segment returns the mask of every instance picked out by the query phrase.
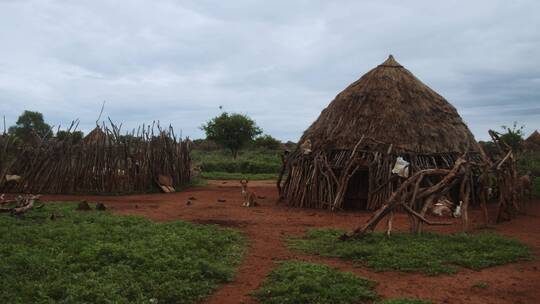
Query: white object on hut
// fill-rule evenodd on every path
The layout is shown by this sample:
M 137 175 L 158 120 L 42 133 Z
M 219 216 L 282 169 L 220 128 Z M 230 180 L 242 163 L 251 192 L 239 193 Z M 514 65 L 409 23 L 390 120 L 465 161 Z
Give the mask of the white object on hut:
M 6 174 L 5 177 L 6 181 L 8 182 L 12 181 L 19 182 L 22 178 L 21 176 L 17 175 L 12 175 Z
M 461 213 L 461 211 L 463 202 L 461 201 L 460 201 L 458 206 L 456 206 L 456 208 L 453 213 L 453 217 L 456 218 L 462 217 L 461 216 L 462 211 Z
M 402 177 L 407 178 L 409 175 L 409 162 L 405 161 L 401 156 L 397 157 L 395 165 L 393 169 L 392 168 L 392 173 L 397 174 Z

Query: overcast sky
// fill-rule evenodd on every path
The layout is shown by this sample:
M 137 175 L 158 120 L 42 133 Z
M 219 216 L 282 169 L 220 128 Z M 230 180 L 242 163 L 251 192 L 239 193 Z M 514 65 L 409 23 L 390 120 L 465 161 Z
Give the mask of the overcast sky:
M 93 127 L 102 103 L 106 99 L 105 115 L 129 128 L 158 119 L 163 124 L 171 124 L 185 136 L 196 138 L 204 136 L 198 126 L 219 113 L 219 105 L 226 111 L 248 114 L 268 133 L 283 140 L 296 140 L 334 97 L 349 84 L 393 54 L 398 61 L 455 106 L 478 139 L 487 139 L 487 130 L 517 121 L 526 125 L 527 134 L 540 127 L 540 1 L 431 1 L 156 1 L 44 1 L 0 0 L 0 115 L 5 115 L 9 126 L 24 109 L 40 111 L 51 125 L 66 125 L 78 117 L 85 132 Z

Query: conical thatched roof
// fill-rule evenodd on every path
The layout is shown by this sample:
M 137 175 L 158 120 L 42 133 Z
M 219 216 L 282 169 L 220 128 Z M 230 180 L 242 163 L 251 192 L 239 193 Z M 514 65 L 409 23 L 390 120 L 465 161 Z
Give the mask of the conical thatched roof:
M 389 144 L 393 144 L 395 148 L 413 151 L 421 153 L 460 152 L 464 151 L 468 145 L 471 151 L 477 151 L 475 139 L 453 106 L 441 96 L 424 84 L 409 71 L 401 65 L 390 55 L 388 59 L 380 65 L 370 71 L 337 95 L 327 108 L 323 110 L 320 116 L 303 134 L 300 143 L 310 138 L 313 149 L 352 149 L 364 133 L 367 138 Z
M 525 148 L 531 150 L 536 150 L 534 151 L 540 150 L 540 134 L 537 129 L 525 140 L 524 144 Z
M 83 138 L 83 142 L 88 143 L 97 143 L 107 137 L 106 133 L 98 126 L 97 126 Z

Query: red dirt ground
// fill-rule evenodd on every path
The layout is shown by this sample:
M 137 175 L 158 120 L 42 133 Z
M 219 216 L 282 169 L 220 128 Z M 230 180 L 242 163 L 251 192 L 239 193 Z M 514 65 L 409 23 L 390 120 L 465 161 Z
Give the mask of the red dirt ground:
M 223 286 L 203 303 L 218 303 L 222 304 L 243 303 L 257 303 L 248 293 L 258 288 L 268 274 L 275 266 L 275 261 L 293 259 L 323 263 L 346 271 L 350 271 L 378 282 L 377 292 L 385 298 L 407 297 L 427 299 L 439 303 L 488 303 L 492 304 L 513 303 L 540 303 L 540 259 L 490 268 L 480 271 L 463 269 L 459 273 L 434 277 L 418 274 L 391 272 L 377 273 L 365 268 L 354 267 L 353 263 L 345 261 L 304 255 L 287 249 L 284 243 L 284 236 L 303 234 L 307 229 L 317 227 L 331 227 L 351 229 L 364 222 L 370 215 L 366 212 L 345 212 L 333 213 L 326 211 L 288 208 L 282 205 L 276 205 L 277 192 L 273 181 L 254 181 L 249 184 L 258 196 L 266 197 L 259 200 L 260 206 L 253 208 L 240 207 L 242 200 L 238 181 L 210 181 L 208 186 L 192 188 L 179 193 L 120 196 L 89 196 L 45 195 L 42 200 L 57 201 L 85 200 L 104 202 L 114 213 L 141 215 L 157 221 L 184 220 L 205 224 L 215 224 L 238 229 L 246 235 L 250 242 L 249 249 L 234 281 Z M 527 215 L 522 215 L 512 221 L 493 226 L 490 230 L 519 239 L 532 247 L 536 257 L 540 255 L 540 200 L 529 204 Z M 395 217 L 394 227 L 398 230 L 408 230 L 408 223 L 406 215 L 400 214 Z M 456 226 L 428 227 L 427 230 L 445 232 L 460 231 L 461 227 L 456 220 Z M 480 213 L 474 210 L 472 218 L 481 223 Z M 488 287 L 484 289 L 473 287 L 476 283 L 487 283 Z M 190 206 L 186 204 L 189 197 L 194 197 Z

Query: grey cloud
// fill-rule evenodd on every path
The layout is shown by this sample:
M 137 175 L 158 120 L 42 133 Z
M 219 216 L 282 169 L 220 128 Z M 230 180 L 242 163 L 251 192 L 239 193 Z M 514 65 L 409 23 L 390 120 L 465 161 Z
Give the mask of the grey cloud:
M 266 132 L 285 140 L 296 140 L 336 94 L 386 58 L 390 52 L 419 78 L 453 103 L 478 138 L 486 138 L 487 130 L 516 120 L 525 124 L 528 132 L 540 127 L 538 108 L 540 93 L 540 62 L 532 55 L 540 52 L 540 20 L 536 15 L 540 5 L 537 1 L 457 1 L 447 2 L 419 1 L 246 1 L 170 1 L 115 2 L 103 1 L 79 2 L 53 1 L 0 1 L 0 115 L 5 114 L 9 124 L 25 109 L 40 110 L 51 123 L 66 125 L 71 119 L 80 118 L 84 129 L 89 130 L 92 126 L 102 101 L 107 99 L 106 114 L 129 128 L 158 119 L 163 123 L 171 123 L 185 135 L 198 138 L 203 134 L 197 127 L 219 112 L 218 106 L 223 105 L 226 110 L 252 115 Z

